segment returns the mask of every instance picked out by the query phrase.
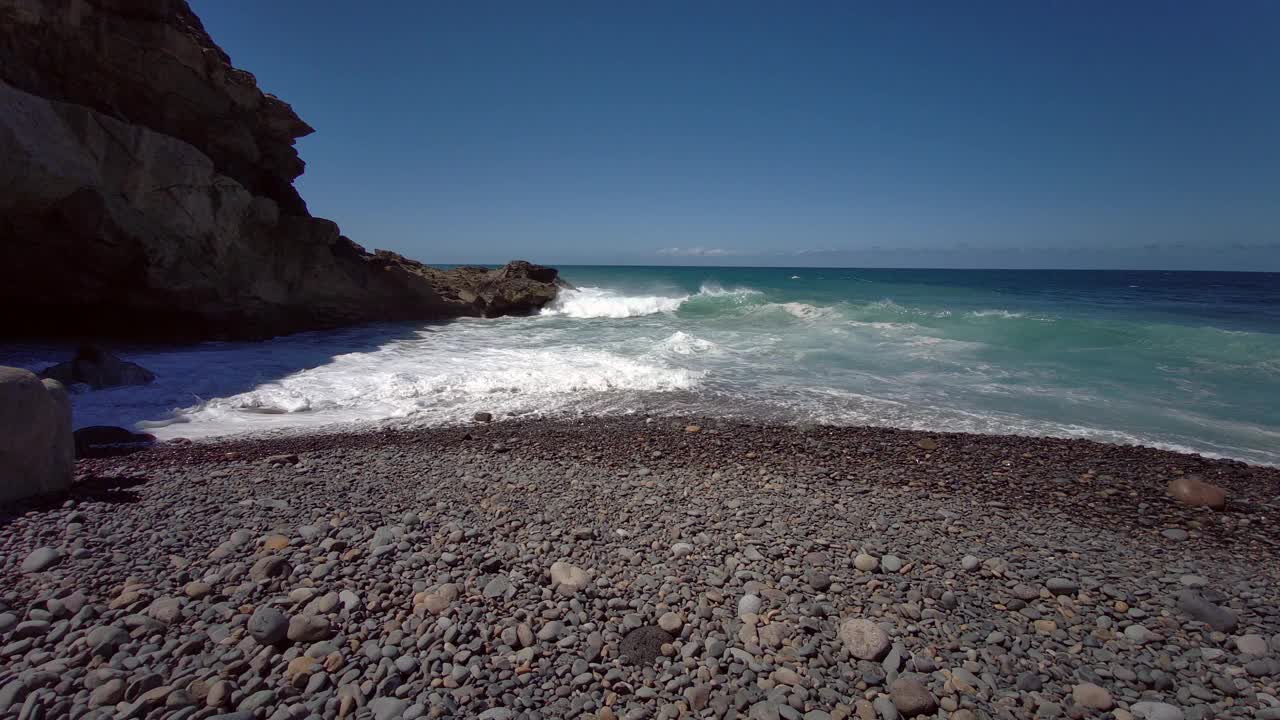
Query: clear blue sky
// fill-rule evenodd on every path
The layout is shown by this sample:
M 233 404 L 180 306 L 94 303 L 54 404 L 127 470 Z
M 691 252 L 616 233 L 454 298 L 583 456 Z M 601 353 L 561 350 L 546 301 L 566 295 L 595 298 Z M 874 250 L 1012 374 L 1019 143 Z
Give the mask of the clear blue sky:
M 550 263 L 1043 267 L 1125 267 L 1280 270 L 1280 2 L 1261 0 L 1218 2 L 642 2 L 327 2 L 315 0 L 192 0 L 213 37 L 262 87 L 289 102 L 318 132 L 298 143 L 309 168 L 298 184 L 313 213 L 339 222 L 346 234 L 368 247 L 391 248 L 428 262 L 499 262 L 518 257 Z

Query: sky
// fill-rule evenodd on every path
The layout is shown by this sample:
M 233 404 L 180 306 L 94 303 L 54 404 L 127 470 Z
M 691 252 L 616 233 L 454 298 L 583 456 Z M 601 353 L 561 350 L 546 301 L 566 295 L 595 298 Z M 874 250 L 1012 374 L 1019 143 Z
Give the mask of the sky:
M 549 264 L 675 264 L 922 267 L 1047 267 L 1280 270 L 1280 2 L 1017 1 L 1013 2 L 564 2 L 383 0 L 373 4 L 314 0 L 191 0 L 212 36 L 265 90 L 286 100 L 317 132 L 298 143 L 308 171 L 297 183 L 313 214 L 329 218 L 365 247 L 393 249 L 429 263 L 500 262 L 519 257 Z

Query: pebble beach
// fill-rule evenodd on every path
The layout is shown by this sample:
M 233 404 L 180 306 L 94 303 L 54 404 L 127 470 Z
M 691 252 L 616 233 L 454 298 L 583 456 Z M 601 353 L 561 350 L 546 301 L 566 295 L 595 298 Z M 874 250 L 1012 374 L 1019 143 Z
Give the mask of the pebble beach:
M 70 494 L 0 508 L 0 717 L 9 718 L 591 718 L 751 718 L 755 720 L 941 718 L 1280 719 L 1280 469 L 1145 448 L 1046 438 L 925 433 L 877 428 L 767 427 L 714 419 L 631 417 L 582 420 L 520 420 L 446 428 L 164 443 L 136 454 L 80 461 Z M 1227 491 L 1225 509 L 1194 508 L 1168 495 L 1170 481 L 1195 476 Z

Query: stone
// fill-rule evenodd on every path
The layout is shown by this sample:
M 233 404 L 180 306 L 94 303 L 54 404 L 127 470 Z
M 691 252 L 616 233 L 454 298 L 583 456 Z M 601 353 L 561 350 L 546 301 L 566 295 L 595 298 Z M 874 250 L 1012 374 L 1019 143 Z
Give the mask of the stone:
M 329 622 L 325 617 L 304 614 L 295 616 L 289 620 L 286 636 L 290 640 L 296 642 L 315 642 L 329 639 L 334 634 Z
M 38 548 L 32 551 L 25 557 L 20 566 L 20 570 L 24 573 L 34 573 L 43 571 L 59 563 L 64 555 L 58 550 L 47 546 Z
M 917 441 L 916 445 L 920 448 L 927 451 L 932 451 L 937 449 L 938 445 L 937 441 L 931 438 L 923 438 Z
M 910 676 L 903 676 L 889 685 L 890 696 L 899 713 L 908 718 L 931 714 L 937 709 L 937 701 L 925 686 L 917 678 Z
M 1235 638 L 1236 647 L 1239 652 L 1246 655 L 1259 656 L 1264 656 L 1268 654 L 1268 644 L 1266 640 L 1263 636 L 1256 634 L 1247 634 Z
M 873 572 L 879 567 L 879 560 L 873 556 L 865 553 L 859 553 L 854 560 L 854 566 L 859 570 L 863 572 Z
M 289 570 L 288 562 L 284 558 L 274 555 L 268 555 L 261 558 L 250 568 L 249 575 L 250 579 L 259 583 L 270 579 L 288 574 Z
M 433 591 L 426 591 L 416 594 L 414 598 L 414 610 L 419 613 L 428 612 L 434 614 L 438 614 L 449 608 L 459 595 L 460 591 L 456 585 L 450 583 L 442 585 Z
M 1188 531 L 1178 528 L 1169 528 L 1161 531 L 1162 536 L 1170 540 L 1177 542 L 1186 541 L 1189 537 Z
M 200 599 L 205 597 L 210 594 L 212 590 L 212 586 L 208 583 L 197 581 L 193 581 L 184 586 L 184 592 L 189 598 L 196 599 Z
M 75 458 L 72 430 L 72 410 L 70 398 L 62 384 L 53 380 L 42 381 L 29 371 L 0 365 L 0 503 L 63 491 L 71 486 Z
M 623 638 L 619 646 L 620 653 L 626 662 L 632 665 L 643 666 L 651 665 L 656 659 L 662 655 L 662 646 L 675 641 L 671 634 L 656 626 L 644 625 L 629 631 Z
M 313 673 L 320 669 L 320 662 L 316 659 L 306 655 L 302 655 L 295 658 L 289 662 L 285 670 L 284 675 L 285 681 L 297 688 L 304 687 Z
M 381 697 L 373 700 L 369 703 L 369 707 L 373 714 L 374 720 L 399 720 L 411 704 L 410 700 L 404 699 L 385 697 Z
M 965 555 L 961 561 L 961 566 L 964 571 L 968 572 L 972 572 L 978 569 L 981 565 L 980 559 L 972 555 Z
M 93 656 L 109 659 L 124 645 L 130 642 L 131 638 L 128 632 L 121 628 L 114 626 L 96 626 L 86 636 L 87 644 Z
M 125 361 L 101 348 L 93 345 L 82 345 L 71 360 L 48 367 L 40 372 L 40 377 L 56 380 L 67 386 L 78 384 L 85 384 L 96 390 L 113 387 L 149 384 L 155 380 L 155 374 L 139 365 Z
M 1136 645 L 1144 645 L 1154 641 L 1159 637 L 1143 625 L 1135 623 L 1125 628 L 1124 632 L 1124 636 Z
M 575 595 L 585 589 L 590 584 L 590 577 L 585 570 L 566 562 L 560 561 L 552 564 L 550 571 L 551 585 L 564 595 Z
M 1078 705 L 1091 709 L 1105 712 L 1111 710 L 1114 706 L 1114 702 L 1110 693 L 1105 689 L 1093 683 L 1081 683 L 1074 686 L 1072 690 L 1072 699 Z
M 740 619 L 744 619 L 747 615 L 758 615 L 762 607 L 762 599 L 757 595 L 748 593 L 744 595 L 739 599 L 738 606 L 738 615 Z
M 1184 504 L 1196 507 L 1207 507 L 1217 510 L 1223 510 L 1226 505 L 1226 491 L 1222 488 L 1204 481 L 1194 476 L 1184 476 L 1172 480 L 1167 487 L 1167 493 L 1171 496 Z
M 671 549 L 672 554 L 677 558 L 682 558 L 694 553 L 694 548 L 693 544 L 681 542 L 673 545 Z
M 505 575 L 500 574 L 492 577 L 484 586 L 482 593 L 486 598 L 501 598 L 513 589 L 510 579 Z
M 91 426 L 78 429 L 72 434 L 76 458 L 94 458 L 113 457 L 138 452 L 152 446 L 156 440 L 154 435 L 133 432 L 124 428 L 112 426 Z
M 888 634 L 877 624 L 869 620 L 857 618 L 844 621 L 841 625 L 838 633 L 840 640 L 852 656 L 861 660 L 874 661 L 879 661 L 888 653 L 891 647 L 891 640 Z
M 682 617 L 677 612 L 666 612 L 658 619 L 658 626 L 663 630 L 673 635 L 678 635 L 684 623 Z
M 1077 591 L 1078 587 L 1075 581 L 1066 578 L 1054 577 L 1046 581 L 1045 585 L 1048 590 L 1055 595 L 1074 595 Z
M 280 642 L 285 639 L 291 623 L 280 610 L 267 606 L 259 606 L 250 617 L 247 626 L 247 631 L 258 642 L 263 645 L 272 645 Z
M 1176 706 L 1161 702 L 1144 701 L 1135 703 L 1130 706 L 1130 710 L 1136 720 L 1186 720 L 1182 709 Z
M 1215 630 L 1225 633 L 1233 632 L 1237 624 L 1237 618 L 1233 612 L 1206 599 L 1202 593 L 1194 589 L 1186 589 L 1178 592 L 1175 596 L 1179 609 L 1185 614 L 1198 621 L 1205 623 Z
M 903 561 L 895 555 L 886 555 L 880 558 L 880 565 L 883 571 L 887 573 L 898 573 L 903 566 Z
M 492 413 L 486 412 L 475 412 L 472 419 L 476 422 L 485 423 L 490 423 L 493 419 Z
M 94 689 L 89 695 L 89 707 L 113 706 L 123 700 L 126 687 L 125 681 L 120 678 L 113 678 Z

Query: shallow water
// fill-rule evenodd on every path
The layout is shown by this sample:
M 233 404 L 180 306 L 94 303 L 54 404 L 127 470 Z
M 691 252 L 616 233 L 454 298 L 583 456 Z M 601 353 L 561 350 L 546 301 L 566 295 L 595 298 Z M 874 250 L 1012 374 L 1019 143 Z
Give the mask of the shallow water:
M 474 414 L 690 412 L 781 422 L 872 424 L 935 430 L 1058 435 L 1139 443 L 1280 465 L 1280 274 L 1217 273 L 568 267 L 561 272 L 576 287 L 537 317 L 473 320 L 428 326 L 386 325 L 290 336 L 263 343 L 211 343 L 185 348 L 132 347 L 120 350 L 161 378 L 151 386 L 76 394 L 76 424 L 137 424 L 162 437 L 203 437 L 240 432 L 388 422 L 431 425 L 466 421 Z M 64 358 L 67 349 L 10 345 L 0 356 L 0 362 L 36 367 Z

